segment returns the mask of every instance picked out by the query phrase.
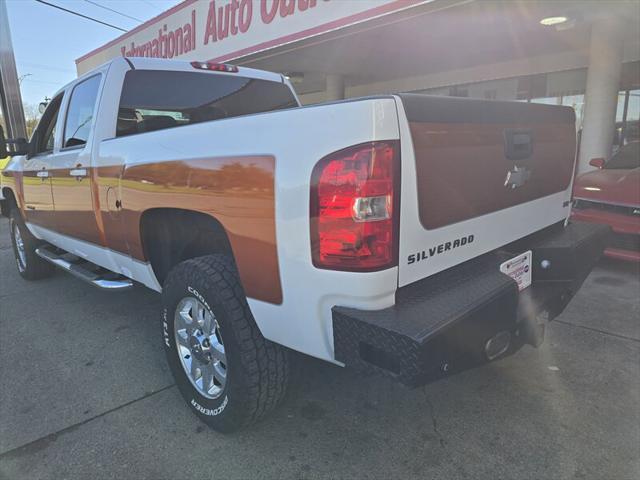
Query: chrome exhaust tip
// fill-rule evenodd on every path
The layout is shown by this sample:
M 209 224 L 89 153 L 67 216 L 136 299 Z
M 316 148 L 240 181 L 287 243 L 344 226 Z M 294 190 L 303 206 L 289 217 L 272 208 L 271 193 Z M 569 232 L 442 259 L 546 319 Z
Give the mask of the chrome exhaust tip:
M 496 359 L 507 351 L 511 343 L 511 333 L 508 331 L 501 331 L 487 341 L 485 345 L 484 350 L 486 356 L 489 361 Z

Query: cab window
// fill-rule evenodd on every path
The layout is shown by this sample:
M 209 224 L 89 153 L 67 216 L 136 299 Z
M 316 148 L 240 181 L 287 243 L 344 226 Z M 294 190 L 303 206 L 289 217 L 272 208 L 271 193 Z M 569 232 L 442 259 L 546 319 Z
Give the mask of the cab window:
M 120 101 L 117 123 L 116 136 L 125 136 L 186 125 L 294 107 L 298 105 L 293 93 L 284 83 L 229 75 L 222 75 L 198 72 L 138 70 L 133 70 L 126 73 Z
M 37 128 L 34 132 L 32 140 L 35 143 L 34 154 L 40 154 L 52 152 L 54 147 L 55 135 L 59 110 L 63 99 L 63 95 L 62 93 L 50 102 L 42 116 Z
M 64 131 L 63 148 L 67 148 L 81 146 L 87 143 L 93 123 L 94 117 L 94 111 L 98 94 L 101 77 L 100 75 L 96 75 L 79 83 L 73 88 L 67 112 Z

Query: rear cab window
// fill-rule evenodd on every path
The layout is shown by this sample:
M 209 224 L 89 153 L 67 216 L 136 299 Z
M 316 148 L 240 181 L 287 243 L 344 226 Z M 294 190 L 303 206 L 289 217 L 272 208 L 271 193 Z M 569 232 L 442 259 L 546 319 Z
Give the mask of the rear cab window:
M 120 100 L 116 131 L 117 137 L 209 121 L 289 108 L 299 106 L 288 86 L 283 83 L 246 77 L 197 72 L 141 70 L 133 70 L 126 73 Z
M 77 84 L 73 89 L 67 111 L 64 129 L 63 148 L 79 147 L 85 145 L 89 138 L 94 119 L 94 113 L 101 80 L 101 75 L 95 75 Z

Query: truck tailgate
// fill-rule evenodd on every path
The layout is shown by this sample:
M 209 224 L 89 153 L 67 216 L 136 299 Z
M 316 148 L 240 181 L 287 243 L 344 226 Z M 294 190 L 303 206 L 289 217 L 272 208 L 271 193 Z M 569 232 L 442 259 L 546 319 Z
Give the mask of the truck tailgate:
M 398 97 L 401 124 L 402 179 L 400 229 L 399 284 L 403 286 L 507 244 L 566 218 L 569 212 L 570 189 L 575 159 L 575 117 L 572 108 L 527 103 L 464 99 L 401 93 Z

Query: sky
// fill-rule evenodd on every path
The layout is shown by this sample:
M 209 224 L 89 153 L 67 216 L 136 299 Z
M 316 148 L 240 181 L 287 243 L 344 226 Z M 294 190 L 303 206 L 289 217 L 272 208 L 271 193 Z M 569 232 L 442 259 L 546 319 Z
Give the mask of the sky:
M 124 33 L 120 31 L 59 10 L 32 0 L 6 0 L 13 46 L 19 79 L 22 77 L 21 90 L 23 103 L 37 106 L 46 96 L 50 96 L 67 83 L 76 78 L 75 59 L 87 53 Z M 153 18 L 182 0 L 45 0 L 49 2 L 128 30 L 136 27 L 140 22 L 101 8 L 96 3 L 143 21 Z

